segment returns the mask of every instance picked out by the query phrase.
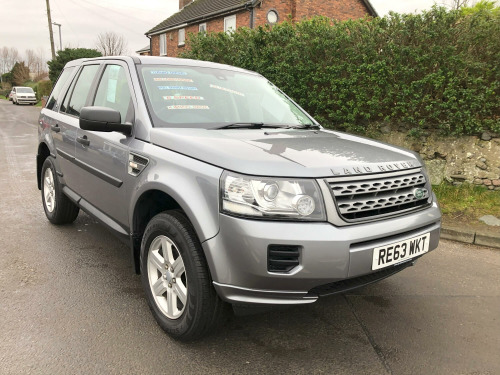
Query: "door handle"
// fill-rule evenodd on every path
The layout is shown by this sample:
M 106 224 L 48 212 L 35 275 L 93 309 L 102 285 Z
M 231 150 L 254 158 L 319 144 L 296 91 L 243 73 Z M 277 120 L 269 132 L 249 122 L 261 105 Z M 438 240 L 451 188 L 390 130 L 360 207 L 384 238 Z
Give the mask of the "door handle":
M 85 146 L 89 146 L 90 142 L 90 140 L 88 140 L 86 135 L 82 136 L 84 137 L 79 137 L 77 138 L 77 142 Z
M 61 129 L 59 128 L 58 124 L 54 125 L 51 125 L 51 130 L 57 133 L 60 132 Z

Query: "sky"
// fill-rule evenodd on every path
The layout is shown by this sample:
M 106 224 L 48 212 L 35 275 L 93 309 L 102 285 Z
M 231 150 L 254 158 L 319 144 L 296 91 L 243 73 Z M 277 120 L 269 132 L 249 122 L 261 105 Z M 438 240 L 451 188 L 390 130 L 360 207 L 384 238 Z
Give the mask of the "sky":
M 128 46 L 128 53 L 131 54 L 149 44 L 149 39 L 143 34 L 178 10 L 178 0 L 50 0 L 52 21 L 61 24 L 62 40 L 63 48 L 68 47 L 95 48 L 97 36 L 101 33 L 111 31 L 124 36 Z M 43 50 L 45 58 L 50 59 L 51 54 L 46 9 L 46 2 L 42 0 L 0 0 L 0 14 L 2 19 L 0 33 L 0 47 L 16 47 L 23 56 L 26 49 Z M 418 11 L 429 8 L 434 4 L 434 0 L 370 0 L 374 7 L 381 16 L 387 14 L 390 10 L 402 13 Z M 59 46 L 59 34 L 57 26 L 53 26 L 54 42 L 57 50 Z
M 95 48 L 97 37 L 100 33 L 112 31 L 119 35 L 123 35 L 128 45 L 128 53 L 131 54 L 149 44 L 149 40 L 144 33 L 174 13 L 178 11 L 179 0 L 50 0 L 51 15 L 52 21 L 61 24 L 62 42 L 63 48 L 68 47 Z M 0 47 L 16 47 L 23 56 L 26 49 L 32 49 L 36 51 L 42 47 L 48 60 L 51 56 L 49 33 L 45 0 L 0 0 L 0 14 L 2 20 L 0 30 Z M 57 26 L 53 26 L 55 48 L 59 49 L 59 30 Z

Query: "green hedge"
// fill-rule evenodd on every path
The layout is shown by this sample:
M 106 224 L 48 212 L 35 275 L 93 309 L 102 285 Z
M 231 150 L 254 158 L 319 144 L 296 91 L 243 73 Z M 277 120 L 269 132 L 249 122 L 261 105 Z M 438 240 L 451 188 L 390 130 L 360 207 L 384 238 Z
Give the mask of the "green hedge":
M 387 122 L 404 126 L 416 133 L 429 129 L 455 134 L 476 134 L 485 130 L 500 132 L 500 17 L 490 12 L 476 12 L 470 15 L 435 7 L 431 10 L 417 15 L 401 15 L 395 14 L 382 18 L 354 20 L 341 22 L 319 17 L 293 24 L 286 22 L 272 28 L 240 29 L 230 36 L 224 33 L 190 35 L 187 51 L 181 57 L 213 61 L 238 66 L 261 73 L 281 88 L 325 126 L 364 133 L 369 124 Z
M 0 95 L 1 95 L 7 98 L 11 91 L 11 89 L 0 89 Z
M 37 84 L 37 99 L 40 100 L 44 96 L 49 96 L 51 92 L 52 88 L 52 82 L 49 80 L 45 80 L 47 81 L 39 81 Z

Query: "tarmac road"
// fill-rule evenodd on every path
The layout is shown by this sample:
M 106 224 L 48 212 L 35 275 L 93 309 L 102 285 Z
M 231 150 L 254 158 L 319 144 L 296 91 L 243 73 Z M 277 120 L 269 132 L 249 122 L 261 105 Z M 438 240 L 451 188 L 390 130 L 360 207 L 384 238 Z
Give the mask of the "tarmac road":
M 324 298 L 314 304 L 245 317 L 232 317 L 217 334 L 194 344 L 181 344 L 172 340 L 158 327 L 148 309 L 141 287 L 139 277 L 132 272 L 127 248 L 87 215 L 81 212 L 74 225 L 55 227 L 46 220 L 36 184 L 35 165 L 38 107 L 16 106 L 0 99 L 0 295 L 0 374 L 281 374 L 500 374 L 500 251 L 458 243 L 442 241 L 438 249 L 422 258 L 415 266 L 379 283 L 345 295 Z

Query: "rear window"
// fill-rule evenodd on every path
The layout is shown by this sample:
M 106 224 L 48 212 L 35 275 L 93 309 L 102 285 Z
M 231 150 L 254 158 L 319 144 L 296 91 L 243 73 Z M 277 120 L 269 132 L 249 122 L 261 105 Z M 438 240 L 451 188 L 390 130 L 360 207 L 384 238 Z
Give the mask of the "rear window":
M 63 70 L 58 79 L 53 89 L 50 97 L 46 105 L 46 109 L 57 110 L 57 108 L 60 104 L 60 100 L 62 100 L 61 90 L 63 89 L 64 85 L 68 79 L 75 68 L 76 67 L 70 67 Z

